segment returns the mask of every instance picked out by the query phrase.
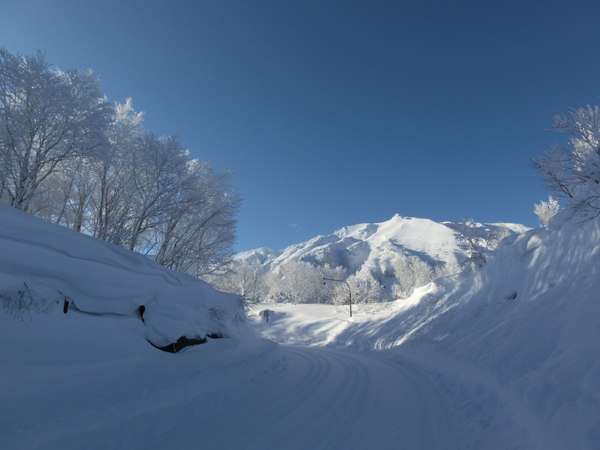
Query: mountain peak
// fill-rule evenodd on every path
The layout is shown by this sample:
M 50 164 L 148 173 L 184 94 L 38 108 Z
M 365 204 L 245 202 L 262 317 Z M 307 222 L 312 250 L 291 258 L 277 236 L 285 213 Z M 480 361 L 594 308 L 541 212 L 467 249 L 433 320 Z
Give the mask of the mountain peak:
M 290 261 L 303 261 L 318 265 L 328 264 L 334 267 L 343 266 L 349 275 L 365 270 L 378 279 L 382 277 L 390 260 L 396 255 L 407 257 L 414 256 L 434 266 L 450 264 L 457 265 L 463 262 L 469 255 L 458 241 L 454 231 L 447 223 L 440 223 L 427 219 L 408 217 L 395 214 L 390 220 L 378 223 L 364 223 L 344 227 L 328 235 L 315 237 L 305 242 L 292 245 L 280 251 L 262 248 L 241 253 L 236 256 L 237 261 L 260 261 L 267 271 L 274 270 Z M 527 230 L 525 226 L 512 224 L 509 228 L 515 232 Z

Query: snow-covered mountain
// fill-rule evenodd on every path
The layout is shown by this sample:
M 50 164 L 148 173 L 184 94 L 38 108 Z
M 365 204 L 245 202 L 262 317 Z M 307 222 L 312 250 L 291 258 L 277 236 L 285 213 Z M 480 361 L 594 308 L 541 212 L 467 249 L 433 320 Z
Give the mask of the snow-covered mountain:
M 466 248 L 458 242 L 456 235 L 449 222 L 438 223 L 431 220 L 407 217 L 396 215 L 386 222 L 361 224 L 345 227 L 327 236 L 318 236 L 306 242 L 290 246 L 278 252 L 266 247 L 239 253 L 235 258 L 239 261 L 259 261 L 266 271 L 271 271 L 290 261 L 302 261 L 320 265 L 328 264 L 333 267 L 342 266 L 349 275 L 362 271 L 368 271 L 376 278 L 381 278 L 385 274 L 391 259 L 396 255 L 415 256 L 433 266 L 449 264 L 456 265 L 461 263 L 469 256 Z M 520 233 L 529 229 L 525 226 L 517 224 L 503 224 L 513 233 Z M 499 224 L 482 224 L 481 228 L 488 229 L 498 228 Z

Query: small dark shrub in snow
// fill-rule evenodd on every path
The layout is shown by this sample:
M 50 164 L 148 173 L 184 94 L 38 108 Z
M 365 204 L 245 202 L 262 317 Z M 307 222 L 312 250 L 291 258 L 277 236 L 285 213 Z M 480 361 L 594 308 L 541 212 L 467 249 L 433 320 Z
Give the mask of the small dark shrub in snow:
M 0 294 L 0 298 L 2 301 L 3 307 L 16 318 L 23 319 L 26 313 L 32 321 L 31 312 L 40 312 L 44 303 L 45 302 L 41 299 L 24 283 L 23 288 L 15 293 L 4 293 Z

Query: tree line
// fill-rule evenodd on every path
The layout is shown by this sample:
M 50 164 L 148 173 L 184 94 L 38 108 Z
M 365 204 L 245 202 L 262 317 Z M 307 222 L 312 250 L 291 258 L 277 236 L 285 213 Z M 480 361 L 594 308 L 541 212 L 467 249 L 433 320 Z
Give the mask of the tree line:
M 130 98 L 124 103 L 110 104 L 100 86 L 98 77 L 90 70 L 57 70 L 47 63 L 43 52 L 32 55 L 12 55 L 5 49 L 0 49 L 0 201 L 49 221 L 146 255 L 166 267 L 200 277 L 226 272 L 232 259 L 237 215 L 241 200 L 237 190 L 232 184 L 233 174 L 229 171 L 217 171 L 211 164 L 192 158 L 178 136 L 157 136 L 144 128 L 142 112 L 136 112 Z
M 344 284 L 324 280 L 329 279 L 346 281 L 351 290 L 353 304 L 358 305 L 367 313 L 372 309 L 373 305 L 383 302 L 410 297 L 416 288 L 423 286 L 440 277 L 460 272 L 460 267 L 452 264 L 434 266 L 419 258 L 398 253 L 383 261 L 383 267 L 363 267 L 357 273 L 348 274 L 347 269 L 341 266 L 334 267 L 328 264 L 315 264 L 305 261 L 290 261 L 271 270 L 266 270 L 258 260 L 250 261 L 245 260 L 234 264 L 230 273 L 213 281 L 220 290 L 238 295 L 244 304 L 253 304 L 263 301 L 276 305 L 280 302 L 288 302 L 292 304 L 311 303 L 333 304 L 339 307 L 346 307 L 349 302 L 348 287 Z

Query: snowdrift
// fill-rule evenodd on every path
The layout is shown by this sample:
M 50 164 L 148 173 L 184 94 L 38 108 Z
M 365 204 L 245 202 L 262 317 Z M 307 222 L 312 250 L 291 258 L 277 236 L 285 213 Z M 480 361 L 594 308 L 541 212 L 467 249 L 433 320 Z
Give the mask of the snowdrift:
M 4 306 L 26 321 L 34 311 L 62 315 L 67 300 L 69 312 L 106 316 L 137 317 L 143 312 L 143 327 L 139 328 L 141 336 L 157 347 L 164 347 L 184 337 L 202 340 L 207 336 L 234 337 L 247 332 L 242 320 L 243 314 L 236 296 L 219 292 L 206 283 L 190 276 L 166 269 L 144 256 L 34 217 L 0 203 L 0 294 Z
M 505 238 L 487 265 L 479 271 L 443 278 L 416 290 L 410 299 L 394 303 L 395 313 L 375 320 L 352 324 L 337 336 L 337 345 L 348 345 L 365 349 L 393 349 L 430 366 L 438 365 L 439 373 L 453 373 L 462 381 L 452 384 L 447 376 L 440 376 L 462 414 L 464 429 L 464 442 L 470 443 L 469 448 L 480 448 L 484 441 L 488 448 L 565 448 L 600 449 L 600 241 L 600 217 L 585 220 L 564 211 L 553 218 L 548 228 L 537 229 Z M 503 430 L 518 429 L 509 438 Z M 464 400 L 479 396 L 478 402 Z

